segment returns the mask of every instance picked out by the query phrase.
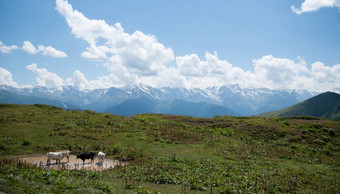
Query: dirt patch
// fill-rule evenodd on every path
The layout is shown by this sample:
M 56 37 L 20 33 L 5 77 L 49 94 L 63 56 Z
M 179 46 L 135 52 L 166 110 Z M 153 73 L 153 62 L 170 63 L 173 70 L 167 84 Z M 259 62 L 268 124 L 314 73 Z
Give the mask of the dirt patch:
M 100 161 L 95 157 L 94 162 L 91 163 L 91 160 L 86 160 L 83 166 L 83 161 L 80 159 L 76 159 L 76 155 L 70 155 L 68 163 L 67 158 L 62 159 L 60 165 L 59 163 L 57 164 L 55 160 L 51 160 L 51 161 L 50 165 L 47 165 L 47 156 L 45 155 L 40 155 L 38 156 L 34 156 L 22 157 L 18 159 L 21 160 L 21 161 L 35 165 L 39 167 L 54 169 L 71 169 L 69 170 L 78 169 L 84 169 L 94 171 L 100 171 L 113 168 L 117 165 L 126 165 L 126 163 L 111 159 L 107 158 L 105 158 L 102 162 Z

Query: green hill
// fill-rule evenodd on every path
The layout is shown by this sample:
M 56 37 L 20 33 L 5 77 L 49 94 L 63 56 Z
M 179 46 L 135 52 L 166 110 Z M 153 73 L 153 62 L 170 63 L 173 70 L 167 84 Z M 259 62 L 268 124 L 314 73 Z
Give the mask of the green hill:
M 331 92 L 327 92 L 318 95 L 302 102 L 284 109 L 279 110 L 258 115 L 264 117 L 276 117 L 299 116 L 310 116 L 321 117 L 340 120 L 340 95 L 336 93 Z
M 340 121 L 313 117 L 294 117 L 272 118 L 219 116 L 212 118 L 201 118 L 156 114 L 144 114 L 127 117 L 89 111 L 68 110 L 46 105 L 22 105 L 0 104 L 0 191 L 7 193 L 165 193 L 312 193 L 340 193 Z M 101 172 L 94 172 L 83 170 L 57 170 L 45 169 L 17 162 L 16 158 L 25 155 L 46 155 L 46 151 L 69 150 L 74 154 L 90 151 L 102 151 L 110 158 L 128 162 L 128 166 L 120 166 Z

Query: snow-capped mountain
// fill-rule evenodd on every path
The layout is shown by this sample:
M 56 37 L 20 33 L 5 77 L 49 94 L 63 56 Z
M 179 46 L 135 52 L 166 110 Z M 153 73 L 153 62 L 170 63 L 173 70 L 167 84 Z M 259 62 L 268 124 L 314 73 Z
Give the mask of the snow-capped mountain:
M 232 85 L 230 86 L 224 86 L 217 88 L 210 88 L 207 90 L 212 90 L 212 92 L 219 100 L 223 106 L 228 107 L 239 112 L 244 115 L 255 115 L 261 113 L 280 109 L 284 107 L 287 107 L 316 95 L 318 93 L 313 93 L 305 91 L 287 90 L 271 90 L 266 88 L 248 89 L 243 89 L 236 85 Z
M 204 90 L 200 89 L 171 88 L 167 87 L 161 88 L 155 88 L 143 85 L 115 88 L 88 90 L 80 90 L 70 86 L 59 89 L 52 89 L 43 87 L 27 88 L 15 88 L 8 86 L 0 86 L 0 89 L 8 91 L 19 95 L 23 95 L 33 97 L 45 98 L 58 101 L 65 103 L 72 104 L 83 109 L 88 109 L 100 112 L 104 112 L 115 106 L 119 105 L 127 100 L 143 98 L 147 98 L 158 103 L 167 103 L 174 100 L 180 100 L 184 102 L 196 103 L 200 102 L 217 105 L 223 107 L 228 108 L 242 115 L 253 115 L 265 112 L 281 109 L 305 100 L 317 94 L 306 91 L 271 90 L 266 88 L 252 89 L 245 89 L 235 85 L 208 88 Z

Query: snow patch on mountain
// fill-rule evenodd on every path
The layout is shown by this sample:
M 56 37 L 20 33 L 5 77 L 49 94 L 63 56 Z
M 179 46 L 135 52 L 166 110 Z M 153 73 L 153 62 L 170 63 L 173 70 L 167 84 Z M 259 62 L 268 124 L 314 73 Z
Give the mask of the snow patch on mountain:
M 242 88 L 238 85 L 229 85 L 218 87 L 212 87 L 204 89 L 169 88 L 171 87 L 155 88 L 144 85 L 131 86 L 120 88 L 94 89 L 96 90 L 80 90 L 71 86 L 64 87 L 60 89 L 52 89 L 43 87 L 27 88 L 17 88 L 2 85 L 0 88 L 17 94 L 31 96 L 47 98 L 75 105 L 84 109 L 89 109 L 101 112 L 110 107 L 118 105 L 128 99 L 146 98 L 159 102 L 173 100 L 181 100 L 189 102 L 201 102 L 219 105 L 229 108 L 243 115 L 253 115 L 269 111 L 277 110 L 297 103 L 307 99 L 318 94 L 306 91 L 290 90 L 271 90 L 267 88 L 262 88 L 250 89 Z

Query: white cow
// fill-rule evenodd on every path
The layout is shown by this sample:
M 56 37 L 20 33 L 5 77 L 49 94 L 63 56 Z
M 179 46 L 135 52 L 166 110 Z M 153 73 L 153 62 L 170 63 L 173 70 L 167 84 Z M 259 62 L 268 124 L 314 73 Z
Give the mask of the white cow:
M 47 160 L 47 164 L 51 164 L 50 163 L 51 158 L 52 160 L 56 160 L 57 161 L 55 162 L 60 164 L 62 159 L 65 157 L 67 157 L 69 163 L 69 159 L 70 151 L 66 150 L 62 150 L 64 151 L 52 152 L 48 152 L 47 155 L 48 159 Z
M 69 163 L 69 161 L 70 151 L 68 150 L 63 150 L 59 151 L 56 152 L 59 152 L 63 154 L 63 158 L 66 157 Z
M 97 156 L 99 161 L 102 162 L 103 162 L 105 157 L 105 153 L 101 152 L 99 152 Z

